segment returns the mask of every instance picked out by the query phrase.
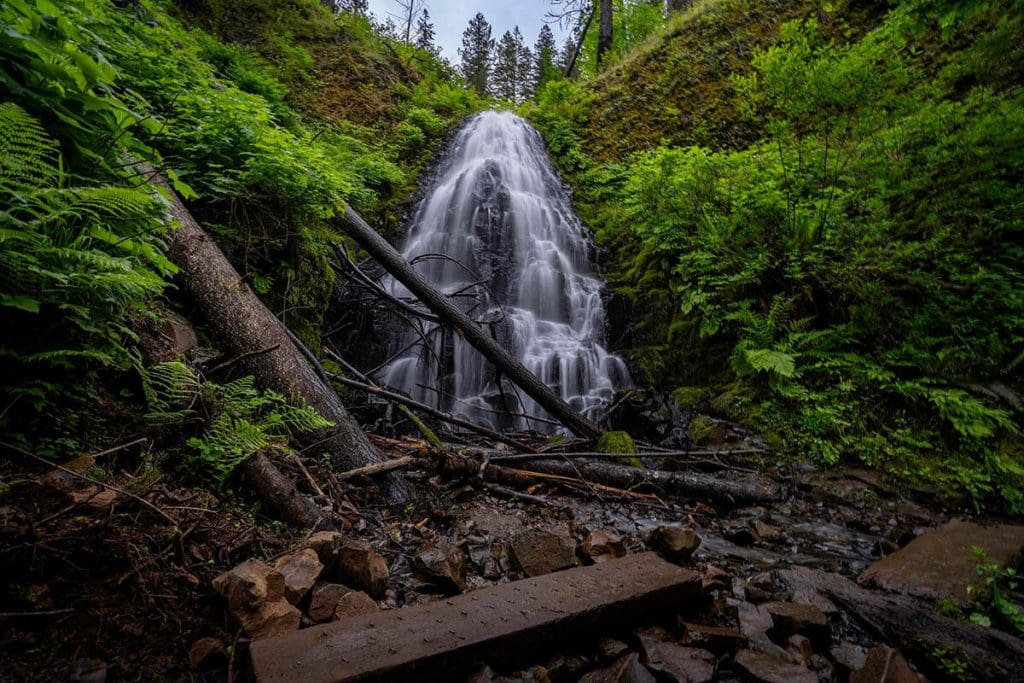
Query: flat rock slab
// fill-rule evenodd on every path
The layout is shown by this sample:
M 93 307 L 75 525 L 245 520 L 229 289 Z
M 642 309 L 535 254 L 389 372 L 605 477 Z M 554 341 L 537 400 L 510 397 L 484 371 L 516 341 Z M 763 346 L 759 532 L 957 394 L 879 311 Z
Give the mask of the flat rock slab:
M 653 553 L 642 553 L 598 564 L 486 588 L 441 601 L 352 618 L 307 629 L 281 637 L 253 642 L 250 651 L 255 680 L 264 683 L 302 680 L 306 683 L 399 680 L 447 680 L 465 673 L 481 662 L 510 662 L 509 657 L 524 657 L 531 661 L 546 652 L 583 642 L 610 628 L 622 628 L 647 621 L 659 614 L 682 610 L 702 596 L 700 575 L 664 561 Z
M 859 579 L 861 583 L 929 599 L 948 598 L 965 605 L 967 598 L 966 587 L 977 581 L 976 566 L 978 561 L 971 548 L 980 547 L 986 551 L 986 561 L 1005 566 L 1013 563 L 1024 548 L 1024 526 L 1008 525 L 983 526 L 958 520 L 954 520 L 935 530 L 918 537 L 902 549 L 876 562 L 861 574 Z

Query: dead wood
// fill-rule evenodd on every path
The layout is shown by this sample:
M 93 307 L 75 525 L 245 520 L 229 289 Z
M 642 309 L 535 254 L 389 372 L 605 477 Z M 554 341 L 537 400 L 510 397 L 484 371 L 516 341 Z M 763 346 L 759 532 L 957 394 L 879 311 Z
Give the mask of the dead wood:
M 321 509 L 296 489 L 294 482 L 280 471 L 265 453 L 261 451 L 246 459 L 239 467 L 242 477 L 264 502 L 287 522 L 299 527 L 315 529 L 324 529 L 333 527 Z
M 337 481 L 344 481 L 361 476 L 368 477 L 398 469 L 403 469 L 414 463 L 417 460 L 411 456 L 404 456 L 397 458 L 351 470 L 347 472 L 336 474 Z

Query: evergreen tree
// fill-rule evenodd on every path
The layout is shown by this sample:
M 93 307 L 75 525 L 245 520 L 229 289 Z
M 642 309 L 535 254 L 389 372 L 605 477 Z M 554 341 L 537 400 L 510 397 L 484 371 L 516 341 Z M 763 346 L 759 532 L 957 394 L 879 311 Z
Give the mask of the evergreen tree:
M 492 35 L 492 28 L 482 13 L 478 12 L 470 21 L 468 26 L 463 34 L 462 47 L 459 51 L 462 60 L 460 70 L 468 85 L 472 87 L 481 95 L 486 95 L 488 90 L 492 57 L 495 45 Z
M 417 22 L 415 37 L 415 46 L 433 54 L 437 54 L 438 50 L 434 42 L 436 33 L 434 25 L 430 20 L 428 9 L 424 8 Z
M 534 92 L 539 91 L 547 82 L 559 78 L 563 70 L 555 63 L 559 56 L 553 33 L 546 23 L 541 29 L 534 47 L 534 70 L 532 88 Z
M 573 65 L 572 73 L 568 73 L 570 64 L 577 46 L 578 38 L 570 36 L 566 40 L 558 56 L 557 67 L 560 73 L 570 78 L 575 77 L 578 73 L 578 63 Z
M 535 84 L 536 72 L 534 55 L 532 50 L 525 42 L 517 25 L 513 33 L 517 51 L 516 76 L 516 97 L 515 102 L 518 104 L 524 102 L 532 97 L 535 91 Z
M 491 82 L 491 90 L 494 95 L 509 102 L 515 102 L 517 94 L 518 60 L 519 55 L 514 36 L 507 30 L 502 36 L 497 45 L 496 55 Z

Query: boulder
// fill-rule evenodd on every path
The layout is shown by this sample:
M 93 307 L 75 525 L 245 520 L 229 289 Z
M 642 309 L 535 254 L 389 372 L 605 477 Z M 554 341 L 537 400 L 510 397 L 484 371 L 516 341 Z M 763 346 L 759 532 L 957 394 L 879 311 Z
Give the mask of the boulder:
M 800 634 L 806 636 L 819 646 L 827 646 L 829 639 L 829 627 L 828 618 L 821 611 L 810 605 L 790 602 L 769 602 L 762 606 L 771 617 L 773 624 L 769 631 L 770 635 L 778 642 L 783 642 L 789 635 Z
M 413 569 L 416 576 L 430 583 L 437 585 L 447 592 L 456 593 L 463 591 L 466 586 L 465 580 L 466 572 L 465 556 L 459 548 L 446 541 L 442 540 L 421 550 L 413 559 Z
M 250 559 L 219 575 L 212 582 L 214 590 L 226 599 L 229 607 L 232 611 L 253 608 L 264 603 L 275 602 L 285 597 L 285 577 L 276 569 L 258 560 Z
M 314 585 L 322 572 L 324 566 L 319 559 L 317 554 L 312 548 L 304 548 L 282 556 L 276 561 L 274 567 L 284 576 L 285 586 L 285 598 L 294 605 L 298 604 Z
M 340 577 L 345 583 L 365 591 L 375 597 L 382 597 L 385 593 L 389 576 L 389 568 L 384 559 L 365 541 L 354 539 L 350 539 L 343 542 L 340 549 L 337 567 Z
M 363 591 L 349 591 L 340 598 L 335 608 L 333 616 L 335 620 L 367 614 L 370 614 L 379 611 L 379 607 L 375 601 Z
M 311 620 L 318 623 L 329 622 L 333 617 L 338 603 L 343 596 L 352 591 L 349 587 L 335 583 L 319 583 L 313 589 L 310 603 L 307 613 Z
M 343 536 L 339 532 L 333 531 L 320 531 L 313 534 L 305 541 L 304 546 L 315 551 L 319 560 L 324 566 L 329 567 L 334 566 L 337 560 L 343 540 Z
M 228 659 L 225 646 L 218 638 L 206 637 L 195 642 L 189 650 L 189 663 L 191 669 L 199 671 L 211 671 L 227 665 Z
M 285 599 L 281 598 L 277 601 L 264 603 L 254 608 L 235 611 L 235 615 L 246 634 L 253 639 L 265 638 L 297 630 L 301 620 L 301 612 Z
M 674 526 L 663 526 L 657 528 L 653 533 L 651 539 L 652 546 L 669 561 L 679 564 L 687 562 L 701 544 L 702 540 L 692 529 Z
M 925 679 L 911 669 L 910 665 L 899 651 L 886 646 L 876 646 L 869 651 L 863 667 L 851 673 L 850 678 L 850 683 L 922 683 Z
M 510 551 L 515 562 L 522 572 L 528 576 L 538 576 L 576 565 L 575 544 L 567 534 L 538 529 L 529 529 L 516 534 L 510 542 Z
M 621 536 L 612 531 L 600 529 L 590 533 L 581 544 L 580 549 L 581 554 L 592 562 L 597 563 L 616 558 L 623 557 L 627 552 Z
M 976 567 L 978 560 L 971 549 L 978 546 L 985 550 L 986 561 L 1004 566 L 1012 565 L 1024 550 L 1024 526 L 1007 524 L 987 526 L 955 520 L 915 539 L 905 547 L 871 565 L 858 579 L 861 583 L 932 600 L 950 599 L 963 606 L 967 604 L 966 588 L 977 580 Z
M 755 680 L 764 683 L 818 683 L 817 675 L 804 666 L 770 655 L 755 652 L 751 650 L 741 650 L 735 657 L 735 664 Z

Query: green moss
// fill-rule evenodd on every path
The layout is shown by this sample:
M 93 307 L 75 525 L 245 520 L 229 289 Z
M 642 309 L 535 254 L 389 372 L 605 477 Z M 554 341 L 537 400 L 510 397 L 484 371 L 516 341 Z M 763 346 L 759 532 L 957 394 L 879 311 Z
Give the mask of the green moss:
M 710 436 L 714 428 L 714 422 L 709 418 L 705 416 L 693 416 L 690 421 L 687 432 L 691 444 L 698 445 L 707 443 Z
M 686 409 L 693 410 L 700 409 L 709 393 L 707 387 L 695 386 L 683 386 L 676 389 L 672 392 L 673 398 L 680 407 Z
M 631 436 L 626 431 L 609 431 L 601 435 L 597 442 L 596 447 L 597 451 L 602 453 L 617 454 L 635 454 L 638 452 Z M 638 458 L 627 458 L 622 459 L 626 463 L 636 467 L 643 467 L 642 461 Z

